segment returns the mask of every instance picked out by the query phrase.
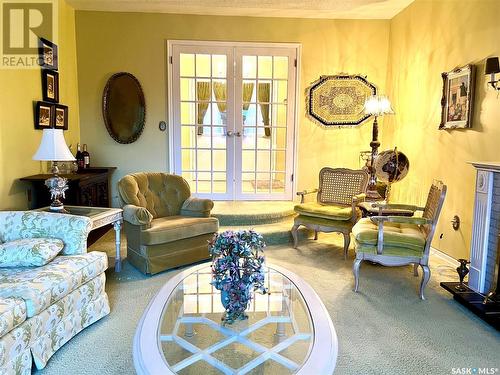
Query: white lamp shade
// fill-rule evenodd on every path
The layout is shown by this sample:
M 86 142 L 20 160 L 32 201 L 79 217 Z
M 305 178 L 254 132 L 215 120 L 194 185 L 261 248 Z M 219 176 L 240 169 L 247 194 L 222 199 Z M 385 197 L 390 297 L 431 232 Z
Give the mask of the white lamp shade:
M 394 112 L 392 108 L 389 100 L 386 96 L 378 95 L 374 95 L 367 98 L 364 105 L 364 112 L 369 115 L 381 116 L 387 114 L 393 114 Z
M 72 154 L 66 144 L 63 133 L 63 129 L 44 129 L 40 145 L 33 157 L 33 160 L 46 161 L 71 161 L 76 160 Z

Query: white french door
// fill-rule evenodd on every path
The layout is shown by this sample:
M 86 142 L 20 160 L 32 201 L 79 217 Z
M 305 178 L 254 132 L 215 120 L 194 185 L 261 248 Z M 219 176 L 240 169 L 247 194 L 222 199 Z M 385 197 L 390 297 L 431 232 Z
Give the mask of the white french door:
M 194 195 L 222 200 L 292 200 L 294 147 L 297 45 L 251 45 L 240 43 L 180 42 L 169 42 L 171 67 L 169 80 L 172 133 L 172 155 L 174 173 L 182 175 L 188 182 Z

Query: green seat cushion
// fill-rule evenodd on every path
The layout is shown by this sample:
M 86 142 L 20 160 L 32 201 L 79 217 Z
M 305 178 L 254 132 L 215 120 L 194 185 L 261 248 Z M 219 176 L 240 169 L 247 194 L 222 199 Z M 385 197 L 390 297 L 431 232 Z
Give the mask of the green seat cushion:
M 316 225 L 320 225 L 325 227 L 329 227 L 348 230 L 351 231 L 353 224 L 351 221 L 339 220 L 334 220 L 315 217 L 302 215 L 298 215 L 295 219 L 295 223 L 299 223 L 303 225 L 307 226 L 307 224 Z
M 174 216 L 169 216 L 152 220 L 150 228 L 141 231 L 141 240 L 143 245 L 155 245 L 167 243 L 207 234 L 218 232 L 218 219 L 213 217 L 196 217 Z
M 334 220 L 338 220 L 347 221 L 351 219 L 352 215 L 352 207 L 348 207 L 336 205 L 328 205 L 322 204 L 318 202 L 311 202 L 297 205 L 294 208 L 295 211 L 301 215 L 327 219 Z
M 408 257 L 423 257 L 423 248 L 419 250 L 414 249 L 410 248 L 397 247 L 393 246 L 383 246 L 383 255 L 391 256 Z M 359 243 L 358 241 L 355 241 L 355 249 L 356 253 L 377 254 L 377 246 L 364 245 Z
M 383 242 L 384 246 L 408 249 L 419 251 L 423 251 L 425 244 L 426 238 L 419 225 L 402 223 L 384 222 L 384 235 Z M 354 236 L 357 242 L 362 245 L 373 246 L 376 250 L 378 239 L 378 226 L 368 218 L 361 218 L 356 224 L 352 230 Z

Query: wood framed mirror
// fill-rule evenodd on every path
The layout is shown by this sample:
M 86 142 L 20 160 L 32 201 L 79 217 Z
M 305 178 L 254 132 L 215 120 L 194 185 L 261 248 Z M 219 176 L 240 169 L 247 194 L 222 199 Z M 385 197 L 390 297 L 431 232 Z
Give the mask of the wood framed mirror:
M 106 128 L 111 137 L 117 142 L 123 144 L 127 144 L 135 142 L 139 137 L 144 129 L 146 112 L 144 94 L 141 86 L 136 77 L 129 73 L 125 72 L 119 72 L 111 76 L 108 80 L 103 92 L 102 105 L 103 117 Z

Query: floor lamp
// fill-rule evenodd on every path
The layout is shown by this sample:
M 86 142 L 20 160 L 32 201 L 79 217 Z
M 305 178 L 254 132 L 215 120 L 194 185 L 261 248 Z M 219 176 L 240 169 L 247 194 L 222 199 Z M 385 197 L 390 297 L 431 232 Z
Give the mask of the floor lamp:
M 378 117 L 388 114 L 392 114 L 394 113 L 389 100 L 386 96 L 380 95 L 374 95 L 367 98 L 364 105 L 364 112 L 369 115 L 374 117 L 372 132 L 372 141 L 370 142 L 371 152 L 371 157 L 369 169 L 370 176 L 366 195 L 368 200 L 381 200 L 382 198 L 376 188 L 376 177 L 374 165 L 380 143 L 378 139 Z

